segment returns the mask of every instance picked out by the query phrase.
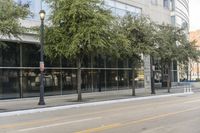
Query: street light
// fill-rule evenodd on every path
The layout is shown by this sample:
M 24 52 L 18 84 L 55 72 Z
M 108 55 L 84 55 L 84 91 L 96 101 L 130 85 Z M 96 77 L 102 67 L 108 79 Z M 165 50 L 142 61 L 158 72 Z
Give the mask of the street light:
M 40 52 L 40 97 L 38 105 L 45 105 L 44 96 L 44 72 L 43 74 L 44 70 L 44 56 L 43 58 L 44 52 L 43 46 L 44 44 L 44 27 L 45 11 L 43 10 L 42 9 L 39 13 L 41 21 L 40 32 L 41 32 L 40 39 L 40 43 L 41 47 Z

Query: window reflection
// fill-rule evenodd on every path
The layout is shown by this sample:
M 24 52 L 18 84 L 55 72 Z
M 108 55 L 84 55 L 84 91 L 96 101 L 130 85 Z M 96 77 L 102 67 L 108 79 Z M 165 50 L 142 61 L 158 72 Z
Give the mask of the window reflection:
M 9 98 L 19 98 L 20 96 L 20 81 L 19 70 L 12 70 L 0 69 L 0 99 Z
M 39 65 L 40 55 L 40 50 L 39 52 L 40 48 L 40 47 L 39 45 L 31 44 L 22 44 L 22 61 L 23 67 L 38 67 Z
M 118 82 L 119 88 L 120 89 L 128 89 L 129 87 L 129 74 L 128 76 L 129 71 L 123 70 L 119 70 L 118 73 L 118 80 L 119 84 Z
M 106 83 L 107 90 L 117 90 L 118 88 L 118 75 L 116 70 L 107 70 L 106 73 L 107 85 Z
M 169 0 L 163 0 L 163 6 L 164 8 L 169 9 Z
M 60 70 L 46 70 L 45 75 L 45 95 L 56 95 L 61 94 L 61 87 L 60 82 L 61 84 L 61 79 Z
M 47 16 L 49 16 L 50 12 L 50 9 L 47 3 L 43 0 L 13 0 L 17 3 L 25 4 L 29 4 L 29 8 L 32 13 L 33 13 L 33 16 L 29 16 L 28 19 L 35 20 L 39 20 L 39 12 L 41 9 L 41 7 L 44 11 L 45 10 Z
M 38 70 L 31 69 L 29 70 L 23 70 L 22 78 L 23 80 L 22 84 L 23 92 L 23 97 L 28 97 L 39 96 L 40 79 L 40 71 Z
M 62 91 L 63 89 L 62 93 L 65 94 L 69 94 L 76 93 L 77 91 L 77 81 L 76 70 L 62 70 Z
M 39 96 L 40 84 L 40 72 L 39 68 L 40 54 L 40 49 L 39 45 L 33 44 L 27 44 L 9 43 L 7 48 L 3 50 L 1 48 L 0 57 L 0 64 L 4 69 L 0 69 L 0 98 L 11 98 L 28 97 L 32 97 Z M 82 83 L 81 87 L 83 92 L 95 92 L 108 91 L 122 89 L 128 89 L 131 84 L 132 80 L 131 67 L 132 67 L 131 60 L 125 60 L 108 57 L 94 55 L 92 56 L 85 57 L 82 66 Z M 77 75 L 76 60 L 70 60 L 63 57 L 52 60 L 45 57 L 45 66 L 47 66 L 45 70 L 44 82 L 45 88 L 45 95 L 75 94 L 77 93 Z M 144 83 L 143 78 L 141 78 L 141 75 L 145 75 L 142 68 L 141 71 L 135 78 L 138 87 L 143 87 Z M 11 69 L 6 67 L 14 67 Z
M 19 45 L 17 44 L 11 43 L 7 43 L 7 46 L 4 48 L 0 48 L 0 66 L 7 67 L 19 67 L 20 61 L 20 52 Z
M 142 12 L 142 9 L 137 7 L 125 4 L 117 1 L 111 0 L 104 0 L 105 7 L 104 5 L 104 7 L 110 10 L 111 10 L 114 15 L 122 17 L 123 16 L 128 12 L 135 16 L 140 16 Z
M 23 73 L 23 84 L 22 86 L 23 90 L 23 97 L 28 97 L 39 96 L 40 84 L 40 73 L 39 69 L 32 69 L 28 70 L 24 70 Z M 44 88 L 45 94 L 46 95 L 56 95 L 61 94 L 61 90 L 60 83 L 61 83 L 60 78 L 60 70 L 47 70 L 45 71 L 44 80 L 44 84 L 45 90 Z

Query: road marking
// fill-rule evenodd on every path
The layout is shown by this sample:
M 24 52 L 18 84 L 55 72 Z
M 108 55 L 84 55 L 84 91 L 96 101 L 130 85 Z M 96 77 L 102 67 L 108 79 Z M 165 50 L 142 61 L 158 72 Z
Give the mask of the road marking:
M 106 130 L 110 129 L 123 127 L 134 124 L 138 124 L 153 120 L 154 120 L 167 117 L 170 116 L 171 116 L 183 113 L 196 110 L 200 109 L 200 107 L 196 107 L 194 108 L 188 109 L 175 112 L 168 113 L 164 114 L 161 114 L 156 116 L 152 116 L 145 118 L 137 120 L 132 121 L 119 124 L 113 125 L 115 126 L 109 126 L 114 124 L 112 124 L 108 125 L 108 128 L 104 128 L 107 126 L 102 127 L 98 127 L 84 130 L 83 131 L 75 132 L 76 133 L 86 133 L 97 132 Z
M 137 124 L 152 120 L 163 118 L 169 116 L 171 116 L 183 113 L 196 110 L 199 109 L 200 109 L 200 107 L 194 107 L 194 108 L 183 110 L 175 112 L 168 113 L 162 114 L 155 116 L 148 117 L 143 119 L 132 121 L 126 123 L 123 125 Z
M 187 103 L 185 104 L 190 103 L 200 102 L 200 98 L 199 100 L 187 101 L 183 103 Z
M 78 120 L 65 122 L 60 123 L 52 124 L 41 126 L 31 128 L 21 129 L 17 131 L 20 132 L 25 132 L 29 131 L 34 130 L 45 128 L 53 127 L 65 125 L 70 124 L 82 122 L 90 121 L 98 119 L 101 119 L 103 117 L 94 117 L 96 118 L 91 118 Z
M 11 128 L 15 128 L 21 126 L 33 126 L 35 124 L 43 124 L 53 122 L 58 120 L 62 120 L 68 118 L 72 118 L 77 117 L 86 116 L 104 113 L 116 111 L 122 111 L 126 109 L 142 108 L 145 107 L 145 108 L 149 106 L 151 107 L 161 105 L 166 105 L 171 106 L 173 104 L 178 104 L 175 102 L 179 102 L 184 103 L 189 101 L 187 100 L 194 100 L 198 98 L 190 98 L 186 100 L 180 99 L 168 102 L 163 102 L 163 101 L 156 103 L 151 103 L 139 105 L 135 105 L 134 107 L 130 107 L 130 105 L 127 106 L 117 107 L 114 108 L 101 111 L 94 112 L 90 113 L 78 114 L 66 117 L 61 116 L 61 117 L 50 118 L 41 120 L 35 120 L 28 122 L 15 123 L 13 124 L 0 125 L 0 129 Z
M 97 132 L 110 129 L 117 127 L 118 127 L 122 124 L 120 123 L 116 123 L 108 125 L 95 128 L 89 129 L 83 131 L 75 132 L 76 133 L 86 133 Z

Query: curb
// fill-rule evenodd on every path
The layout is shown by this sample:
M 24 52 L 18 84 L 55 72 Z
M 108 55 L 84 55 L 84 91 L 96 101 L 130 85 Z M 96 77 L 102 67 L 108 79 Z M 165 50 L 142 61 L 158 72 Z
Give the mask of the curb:
M 144 100 L 151 99 L 163 98 L 175 96 L 182 96 L 194 94 L 193 92 L 188 92 L 184 93 L 171 94 L 165 95 L 151 96 L 135 98 L 123 99 L 115 100 L 105 101 L 89 103 L 85 103 L 72 105 L 59 106 L 53 107 L 49 107 L 36 109 L 32 109 L 16 111 L 6 112 L 0 113 L 0 117 L 13 116 L 17 116 L 21 115 L 37 113 L 46 112 L 54 111 L 59 110 L 69 109 L 73 108 L 88 107 L 102 105 L 112 104 L 116 103 L 120 103 L 134 101 Z

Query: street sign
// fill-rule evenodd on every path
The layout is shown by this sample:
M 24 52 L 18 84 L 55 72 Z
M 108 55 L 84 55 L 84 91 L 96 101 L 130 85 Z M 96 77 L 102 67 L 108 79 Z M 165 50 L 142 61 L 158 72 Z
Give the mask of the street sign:
M 40 62 L 40 71 L 43 72 L 44 70 L 44 66 L 45 68 L 44 63 L 45 62 Z

